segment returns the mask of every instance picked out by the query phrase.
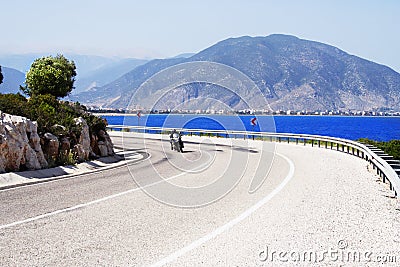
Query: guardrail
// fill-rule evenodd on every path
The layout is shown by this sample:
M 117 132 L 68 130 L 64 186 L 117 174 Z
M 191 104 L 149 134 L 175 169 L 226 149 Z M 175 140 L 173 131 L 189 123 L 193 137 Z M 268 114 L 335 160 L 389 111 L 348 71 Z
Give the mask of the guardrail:
M 355 141 L 339 138 L 323 136 L 303 134 L 278 133 L 245 131 L 223 130 L 212 130 L 196 129 L 174 128 L 150 127 L 140 126 L 110 125 L 106 127 L 111 130 L 127 131 L 132 132 L 163 134 L 168 134 L 174 129 L 181 132 L 184 135 L 210 136 L 228 138 L 237 138 L 268 141 L 273 142 L 283 142 L 299 144 L 315 146 L 321 147 L 346 153 L 362 158 L 371 164 L 384 183 L 389 183 L 390 189 L 394 191 L 396 197 L 400 191 L 400 177 L 389 163 L 378 154 L 375 149 Z

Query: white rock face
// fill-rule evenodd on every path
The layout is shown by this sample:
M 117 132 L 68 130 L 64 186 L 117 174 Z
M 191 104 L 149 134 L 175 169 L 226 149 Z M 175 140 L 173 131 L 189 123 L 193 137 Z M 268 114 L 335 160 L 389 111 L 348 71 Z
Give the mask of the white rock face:
M 78 161 L 85 161 L 89 159 L 89 156 L 92 150 L 91 151 L 90 141 L 89 128 L 86 121 L 82 118 L 80 117 L 74 119 L 77 126 L 81 127 L 81 133 L 79 137 L 78 144 L 74 146 L 74 152 L 76 153 Z
M 40 145 L 40 139 L 37 132 L 37 124 L 24 117 L 11 115 L 4 113 L 0 111 L 0 172 L 13 171 L 17 171 L 22 169 L 33 170 L 47 167 L 48 165 Z
M 66 137 L 62 137 L 60 141 L 56 136 L 50 133 L 45 133 L 41 139 L 37 132 L 37 123 L 30 120 L 24 117 L 7 114 L 0 111 L 0 173 L 5 172 L 28 170 L 33 170 L 45 168 L 54 163 L 60 155 L 60 153 L 64 156 L 68 154 L 70 150 L 70 140 Z M 92 146 L 98 147 L 100 156 L 107 156 L 114 155 L 113 144 L 109 135 L 104 131 L 99 131 L 98 143 L 96 135 L 93 135 L 92 145 L 90 139 L 89 128 L 86 121 L 82 117 L 74 119 L 76 124 L 80 129 L 77 142 L 72 149 L 78 161 L 87 161 L 91 155 L 92 158 L 99 157 L 92 151 Z

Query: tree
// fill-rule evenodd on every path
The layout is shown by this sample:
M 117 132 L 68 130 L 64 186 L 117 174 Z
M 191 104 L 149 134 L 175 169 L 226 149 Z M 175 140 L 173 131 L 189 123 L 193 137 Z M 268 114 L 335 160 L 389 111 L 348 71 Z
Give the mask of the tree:
M 15 115 L 23 116 L 27 116 L 27 101 L 25 97 L 18 93 L 19 94 L 0 94 L 0 110 L 3 112 Z
M 21 87 L 21 90 L 25 93 L 30 96 L 50 94 L 58 98 L 66 97 L 72 90 L 76 74 L 76 67 L 74 62 L 67 59 L 62 55 L 58 55 L 55 57 L 50 56 L 37 59 L 34 61 L 26 75 L 25 87 Z
M 3 81 L 3 76 L 1 68 L 1 65 L 0 67 L 0 85 Z

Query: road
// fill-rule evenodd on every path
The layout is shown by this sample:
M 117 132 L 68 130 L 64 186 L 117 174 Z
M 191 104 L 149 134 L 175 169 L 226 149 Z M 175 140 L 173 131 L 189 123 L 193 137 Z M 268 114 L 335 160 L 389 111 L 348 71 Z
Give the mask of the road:
M 400 263 L 400 234 L 393 229 L 400 229 L 399 212 L 396 208 L 396 200 L 391 198 L 384 186 L 376 182 L 376 177 L 367 170 L 366 162 L 346 154 L 317 148 L 280 144 L 266 147 L 259 141 L 227 140 L 211 138 L 185 138 L 185 154 L 171 151 L 167 140 L 143 139 L 135 135 L 122 137 L 115 135 L 112 139 L 117 146 L 123 146 L 131 153 L 137 152 L 148 153 L 149 157 L 135 164 L 71 178 L 0 191 L 0 262 L 2 266 L 184 266 L 244 266 L 293 264 L 294 260 L 276 256 L 279 252 L 294 251 L 300 254 L 304 251 L 321 252 L 330 248 L 336 249 L 346 243 L 345 249 L 372 252 L 374 256 L 381 255 L 397 256 Z M 250 190 L 258 169 L 267 174 L 264 182 L 256 181 L 257 190 Z M 338 262 L 324 257 L 321 262 L 327 264 Z M 265 164 L 261 155 L 266 155 L 271 164 Z M 309 263 L 304 259 L 296 262 L 303 264 Z

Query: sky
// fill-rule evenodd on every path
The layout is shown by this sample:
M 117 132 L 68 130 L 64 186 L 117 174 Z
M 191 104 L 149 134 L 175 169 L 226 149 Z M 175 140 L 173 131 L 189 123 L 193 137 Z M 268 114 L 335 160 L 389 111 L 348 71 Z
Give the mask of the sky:
M 169 57 L 188 52 L 198 52 L 220 41 L 232 37 L 247 36 L 265 36 L 276 33 L 290 34 L 305 39 L 318 41 L 335 46 L 347 52 L 378 63 L 386 65 L 400 73 L 400 1 L 396 0 L 260 0 L 201 0 L 197 1 L 187 0 L 69 0 L 0 0 L 0 54 L 43 53 L 72 53 L 108 56 L 146 58 L 160 58 Z

